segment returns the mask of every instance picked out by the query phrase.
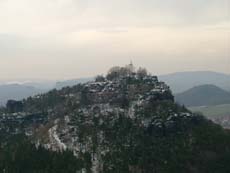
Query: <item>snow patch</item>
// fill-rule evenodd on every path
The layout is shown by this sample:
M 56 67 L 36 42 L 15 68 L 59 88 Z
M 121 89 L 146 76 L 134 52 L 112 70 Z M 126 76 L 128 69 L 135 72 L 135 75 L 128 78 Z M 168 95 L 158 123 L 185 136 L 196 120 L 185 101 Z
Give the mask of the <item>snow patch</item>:
M 60 139 L 57 133 L 57 128 L 58 126 L 56 125 L 54 126 L 50 129 L 49 130 L 49 137 L 51 141 L 51 145 L 56 147 L 60 150 L 66 150 L 67 148 L 67 147 Z

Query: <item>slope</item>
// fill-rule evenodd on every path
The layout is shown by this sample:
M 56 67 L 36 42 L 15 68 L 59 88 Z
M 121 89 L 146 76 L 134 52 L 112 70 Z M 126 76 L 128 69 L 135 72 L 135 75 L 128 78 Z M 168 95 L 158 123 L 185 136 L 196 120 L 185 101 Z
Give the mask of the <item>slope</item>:
M 215 85 L 227 91 L 230 91 L 230 75 L 215 72 L 207 71 L 195 71 L 193 72 L 179 72 L 171 74 L 159 76 L 159 79 L 167 83 L 171 88 L 174 94 L 180 93 L 185 91 L 195 86 L 207 84 L 210 84 Z
M 4 105 L 7 101 L 7 100 L 11 99 L 20 100 L 24 98 L 38 94 L 43 92 L 43 90 L 33 87 L 25 85 L 13 84 L 6 84 L 4 85 L 0 85 L 0 105 Z
M 180 94 L 177 94 L 175 97 L 176 101 L 181 104 L 183 104 L 187 106 L 202 106 L 215 105 L 226 104 L 230 103 L 230 93 L 220 88 L 213 85 L 200 85 L 202 86 L 197 86 L 190 89 Z
M 63 151 L 67 149 L 73 151 L 76 157 L 82 161 L 80 172 L 107 173 L 119 172 L 120 173 L 159 173 L 205 173 L 230 172 L 229 160 L 230 162 L 230 136 L 229 132 L 201 116 L 192 113 L 182 106 L 176 104 L 169 88 L 165 83 L 159 82 L 156 76 L 139 74 L 128 67 L 118 67 L 112 69 L 106 77 L 95 81 L 64 88 L 60 90 L 53 90 L 45 94 L 34 96 L 22 101 L 22 111 L 10 113 L 13 111 L 8 108 L 1 110 L 0 123 L 1 129 L 5 129 L 11 134 L 25 133 L 33 142 L 51 150 L 58 151 Z

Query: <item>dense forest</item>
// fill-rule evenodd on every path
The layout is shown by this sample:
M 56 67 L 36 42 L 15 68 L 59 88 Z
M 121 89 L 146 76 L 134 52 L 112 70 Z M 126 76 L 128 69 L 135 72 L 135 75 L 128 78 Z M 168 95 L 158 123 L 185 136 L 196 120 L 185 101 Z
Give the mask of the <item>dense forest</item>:
M 177 133 L 172 133 L 165 131 L 157 131 L 151 127 L 147 129 L 143 128 L 137 128 L 131 120 L 121 116 L 114 125 L 107 130 L 109 142 L 110 153 L 105 156 L 104 161 L 104 172 L 139 172 L 144 172 L 149 173 L 153 172 L 158 173 L 178 173 L 191 172 L 214 173 L 228 173 L 230 170 L 230 133 L 224 130 L 220 127 L 209 122 L 201 117 L 190 122 L 182 122 L 178 127 Z M 33 144 L 25 137 L 20 135 L 5 138 L 1 137 L 0 158 L 0 168 L 1 172 L 8 173 L 71 173 L 85 169 L 87 172 L 91 172 L 91 156 L 85 153 L 80 157 L 75 157 L 71 151 L 54 152 Z M 126 144 L 131 143 L 131 145 Z
M 71 151 L 59 152 L 53 152 L 48 150 L 41 146 L 37 146 L 27 139 L 24 135 L 9 136 L 5 137 L 1 136 L 0 143 L 1 143 L 0 150 L 0 172 L 5 173 L 68 173 L 74 173 L 82 167 L 83 162 L 75 157 Z
M 70 173 L 74 172 L 99 173 L 214 173 L 230 173 L 230 132 L 199 115 L 189 111 L 183 106 L 176 104 L 169 88 L 165 83 L 159 82 L 156 76 L 149 75 L 144 68 L 134 72 L 131 66 L 123 68 L 117 67 L 112 69 L 106 77 L 98 76 L 95 81 L 57 90 L 53 90 L 45 94 L 35 96 L 22 101 L 9 101 L 6 108 L 1 109 L 0 132 L 1 136 L 0 159 L 0 171 L 6 173 Z

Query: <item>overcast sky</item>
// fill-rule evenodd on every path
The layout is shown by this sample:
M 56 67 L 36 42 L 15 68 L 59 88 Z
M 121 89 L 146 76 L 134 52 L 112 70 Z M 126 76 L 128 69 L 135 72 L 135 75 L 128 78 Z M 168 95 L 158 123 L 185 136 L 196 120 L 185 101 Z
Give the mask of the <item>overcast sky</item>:
M 66 79 L 93 76 L 104 73 L 112 66 L 117 65 L 123 65 L 129 63 L 131 59 L 136 66 L 144 66 L 150 71 L 155 74 L 162 74 L 180 71 L 208 70 L 222 72 L 230 74 L 230 0 L 19 0 L 0 0 L 0 80 L 35 79 Z

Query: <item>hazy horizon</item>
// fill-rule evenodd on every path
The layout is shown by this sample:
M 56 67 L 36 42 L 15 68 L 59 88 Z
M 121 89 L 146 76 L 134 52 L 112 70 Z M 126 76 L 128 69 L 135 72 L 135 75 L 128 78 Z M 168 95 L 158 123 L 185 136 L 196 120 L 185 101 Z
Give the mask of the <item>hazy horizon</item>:
M 57 82 L 61 82 L 71 80 L 82 79 L 89 78 L 93 78 L 97 76 L 98 75 L 106 75 L 106 72 L 109 70 L 109 68 L 105 73 L 101 74 L 103 73 L 98 74 L 94 74 L 90 76 L 73 77 L 71 78 L 58 78 L 54 79 L 38 78 L 26 78 L 8 79 L 0 79 L 0 85 L 3 84 L 21 84 L 38 83 L 51 83 L 55 84 Z M 171 75 L 181 73 L 199 72 L 205 72 L 216 73 L 220 74 L 227 75 L 230 77 L 230 74 L 221 72 L 213 71 L 179 71 L 175 72 L 159 74 L 153 73 L 151 72 L 152 75 L 163 76 Z M 147 70 L 150 72 L 148 69 Z
M 122 66 L 129 63 L 131 59 L 137 67 L 141 66 L 146 68 L 152 73 L 157 75 L 185 71 L 213 71 L 230 74 L 230 7 L 229 0 L 190 0 L 186 1 L 182 0 L 167 0 L 163 1 L 157 0 L 148 1 L 134 0 L 116 0 L 111 1 L 99 0 L 23 0 L 19 1 L 13 0 L 0 0 L 0 81 L 28 80 L 32 79 L 49 80 L 58 80 L 90 77 L 100 74 L 106 73 L 110 67 L 118 65 Z

